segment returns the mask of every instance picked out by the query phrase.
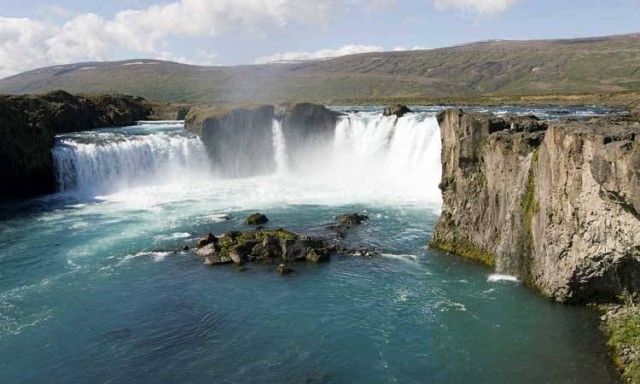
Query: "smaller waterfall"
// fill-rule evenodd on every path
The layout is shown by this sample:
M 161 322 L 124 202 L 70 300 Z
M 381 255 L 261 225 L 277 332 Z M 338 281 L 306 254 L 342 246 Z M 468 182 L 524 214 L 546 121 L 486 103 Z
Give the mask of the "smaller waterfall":
M 284 134 L 282 128 L 282 122 L 277 119 L 273 119 L 272 131 L 273 131 L 274 158 L 276 166 L 276 174 L 286 174 L 288 170 L 287 160 L 288 154 L 287 156 L 286 144 Z
M 106 192 L 128 187 L 146 184 L 163 184 L 171 181 L 185 179 L 203 172 L 208 172 L 209 163 L 204 146 L 197 136 L 184 133 L 181 128 L 175 131 L 167 128 L 166 124 L 158 124 L 156 131 L 148 126 L 144 128 L 131 127 L 118 130 L 92 131 L 66 135 L 58 137 L 52 152 L 56 169 L 58 183 L 60 191 L 77 190 Z

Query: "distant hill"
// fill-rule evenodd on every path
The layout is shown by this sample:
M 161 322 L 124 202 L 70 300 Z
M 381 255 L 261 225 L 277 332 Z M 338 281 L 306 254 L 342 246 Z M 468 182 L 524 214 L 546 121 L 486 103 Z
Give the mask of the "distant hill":
M 527 41 L 490 41 L 430 50 L 357 54 L 337 58 L 290 63 L 225 67 L 204 67 L 152 60 L 134 60 L 115 62 L 101 62 L 64 65 L 33 70 L 0 80 L 0 93 L 35 93 L 58 89 L 76 93 L 127 93 L 158 100 L 212 103 L 216 102 L 279 101 L 305 100 L 323 102 L 389 99 L 393 98 L 424 99 L 443 97 L 471 97 L 483 95 L 503 95 L 635 91 L 640 90 L 640 34 L 583 39 Z

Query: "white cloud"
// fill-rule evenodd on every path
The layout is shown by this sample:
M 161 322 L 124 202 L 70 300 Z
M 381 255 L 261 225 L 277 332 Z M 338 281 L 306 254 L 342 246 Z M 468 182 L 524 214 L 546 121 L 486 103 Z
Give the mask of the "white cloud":
M 323 49 L 311 52 L 293 52 L 277 53 L 256 58 L 254 62 L 257 64 L 261 64 L 277 62 L 287 62 L 307 60 L 322 59 L 361 53 L 374 52 L 379 52 L 384 50 L 382 46 L 362 45 L 346 45 L 336 49 Z
M 520 0 L 433 0 L 436 7 L 442 10 L 450 9 L 454 9 L 482 14 L 498 13 L 506 10 Z
M 67 19 L 60 25 L 46 19 L 12 18 L 0 17 L 0 78 L 35 67 L 86 60 L 106 60 L 112 57 L 114 51 L 128 51 L 142 53 L 154 57 L 174 57 L 167 53 L 163 43 L 166 37 L 212 37 L 231 30 L 254 32 L 270 28 L 283 28 L 292 24 L 306 24 L 321 26 L 327 23 L 337 0 L 181 0 L 166 4 L 152 6 L 138 10 L 122 10 L 110 19 L 91 13 L 72 16 L 66 12 Z
M 425 50 L 430 49 L 429 47 L 421 46 L 415 46 L 409 47 L 397 46 L 392 48 L 392 51 L 406 51 Z

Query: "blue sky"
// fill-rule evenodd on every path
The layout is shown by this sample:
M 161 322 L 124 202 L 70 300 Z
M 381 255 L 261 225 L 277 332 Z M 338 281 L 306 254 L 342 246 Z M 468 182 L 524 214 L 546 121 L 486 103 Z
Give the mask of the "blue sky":
M 491 39 L 536 39 L 581 37 L 640 32 L 640 0 L 344 0 L 116 0 L 104 1 L 62 0 L 51 2 L 32 0 L 2 0 L 0 11 L 0 77 L 43 66 L 81 61 L 135 58 L 155 58 L 210 65 L 229 65 L 323 57 L 368 51 L 443 47 L 466 42 Z

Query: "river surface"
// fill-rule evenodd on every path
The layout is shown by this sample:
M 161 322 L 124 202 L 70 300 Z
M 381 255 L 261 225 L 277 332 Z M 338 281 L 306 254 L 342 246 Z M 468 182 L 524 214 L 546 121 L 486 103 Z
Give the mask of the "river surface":
M 60 135 L 53 150 L 61 192 L 39 199 L 0 202 L 0 383 L 152 383 L 185 382 L 345 383 L 362 382 L 397 383 L 609 383 L 614 381 L 593 313 L 586 309 L 552 304 L 506 276 L 495 276 L 488 268 L 426 248 L 440 211 L 440 136 L 433 108 L 423 108 L 398 120 L 382 117 L 378 108 L 341 107 L 340 111 L 351 111 L 337 123 L 333 139 L 292 165 L 288 144 L 277 121 L 273 126 L 273 173 L 240 179 L 221 178 L 218 170 L 227 165 L 210 164 L 201 140 L 183 131 L 181 122 L 141 123 L 137 126 Z M 242 220 L 256 210 L 270 217 L 269 227 L 285 227 L 296 232 L 324 235 L 337 213 L 365 212 L 371 219 L 347 235 L 348 246 L 368 245 L 382 254 L 371 258 L 336 256 L 323 265 L 293 264 L 294 273 L 285 277 L 275 273 L 274 266 L 251 265 L 242 273 L 232 266 L 205 267 L 193 253 L 176 251 L 205 233 L 247 229 Z M 546 118 L 600 114 L 611 111 L 585 108 L 528 110 L 512 108 L 507 113 L 535 113 Z

